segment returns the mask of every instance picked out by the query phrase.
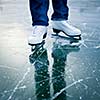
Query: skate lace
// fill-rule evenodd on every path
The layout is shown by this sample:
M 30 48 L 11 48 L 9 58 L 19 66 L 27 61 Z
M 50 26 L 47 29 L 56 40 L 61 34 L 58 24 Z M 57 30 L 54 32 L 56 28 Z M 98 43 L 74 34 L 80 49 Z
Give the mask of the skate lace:
M 38 26 L 34 27 L 33 33 L 36 34 L 36 31 L 37 27 Z

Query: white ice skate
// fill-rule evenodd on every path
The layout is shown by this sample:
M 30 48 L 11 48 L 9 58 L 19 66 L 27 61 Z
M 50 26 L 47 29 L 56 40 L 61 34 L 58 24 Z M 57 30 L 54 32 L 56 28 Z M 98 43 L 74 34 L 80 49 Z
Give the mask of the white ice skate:
M 41 49 L 42 48 L 43 48 L 44 43 L 45 45 L 45 39 L 47 35 L 47 27 L 45 26 L 37 26 L 39 25 L 33 27 L 33 32 L 28 38 L 28 43 L 31 47 L 31 51 L 33 52 L 34 50 L 34 52 Z
M 47 33 L 47 27 L 45 26 L 37 26 L 39 25 L 33 27 L 33 32 L 28 38 L 28 44 L 32 46 L 40 44 L 45 40 Z
M 69 24 L 68 23 L 65 19 L 64 21 L 52 21 L 52 27 L 55 34 L 56 32 L 56 35 L 60 35 L 58 33 L 62 32 L 61 35 L 62 36 L 63 36 L 67 37 L 65 36 L 77 39 L 81 39 L 81 31 L 73 26 Z

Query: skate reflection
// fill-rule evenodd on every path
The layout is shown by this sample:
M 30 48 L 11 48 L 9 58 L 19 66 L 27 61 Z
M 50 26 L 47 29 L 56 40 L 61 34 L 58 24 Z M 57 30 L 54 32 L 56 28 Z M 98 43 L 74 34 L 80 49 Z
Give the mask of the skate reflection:
M 53 45 L 52 56 L 54 60 L 54 62 L 52 72 L 52 78 L 53 76 L 52 80 L 53 78 L 52 83 L 53 81 L 54 96 L 53 99 L 56 100 L 67 100 L 67 92 L 65 91 L 60 94 L 61 95 L 55 96 L 55 94 L 56 94 L 60 92 L 60 90 L 66 87 L 65 72 L 65 66 L 66 66 L 65 62 L 67 61 L 67 57 L 70 52 L 74 52 L 77 51 L 75 52 L 79 51 L 79 46 L 74 46 L 76 45 L 73 46 L 69 44 L 62 44 L 65 43 L 61 41 L 63 40 L 59 40 L 59 39 L 55 41 Z
M 69 44 L 69 45 L 65 43 L 66 44 L 62 44 L 65 42 L 63 42 L 58 39 L 59 40 L 56 40 L 53 44 L 52 52 L 52 56 L 54 61 L 52 68 L 52 75 L 51 79 L 48 71 L 48 69 L 50 58 L 48 61 L 48 58 L 47 49 L 43 48 L 43 47 L 38 50 L 35 51 L 34 49 L 33 53 L 29 56 L 30 63 L 32 63 L 35 68 L 35 84 L 36 82 L 35 87 L 36 93 L 35 91 L 36 96 L 36 100 L 53 100 L 51 99 L 56 100 L 67 100 L 67 92 L 65 91 L 60 94 L 61 95 L 56 96 L 54 95 L 60 92 L 60 90 L 61 90 L 66 87 L 65 72 L 65 66 L 66 66 L 65 62 L 67 61 L 67 57 L 70 52 L 75 52 L 79 51 L 79 47 L 74 45 L 75 46 L 73 46 Z M 52 87 L 53 91 L 49 90 L 51 89 L 51 83 L 49 82 L 52 82 Z M 51 97 L 51 95 L 52 93 L 49 92 L 53 92 L 53 97 Z M 35 100 L 34 98 L 33 100 Z
M 49 64 L 47 54 L 47 50 L 43 48 L 40 50 L 35 51 L 33 54 L 31 54 L 29 58 L 30 58 L 30 62 L 33 63 L 34 63 L 35 69 L 35 79 L 36 87 L 35 85 L 36 91 L 36 99 L 39 100 L 46 100 L 50 99 L 50 90 L 49 79 L 48 66 Z

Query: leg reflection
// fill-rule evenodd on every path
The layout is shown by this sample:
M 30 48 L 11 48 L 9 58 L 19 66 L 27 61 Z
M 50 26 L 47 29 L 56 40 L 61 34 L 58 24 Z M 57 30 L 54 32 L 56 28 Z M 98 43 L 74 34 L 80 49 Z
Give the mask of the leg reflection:
M 79 47 L 77 46 L 64 45 L 60 42 L 56 41 L 55 43 L 54 41 L 53 48 L 52 56 L 54 60 L 53 69 L 52 78 L 53 76 L 52 80 L 53 78 L 52 82 L 53 82 L 54 95 L 53 99 L 56 100 L 67 100 L 67 92 L 65 91 L 61 93 L 60 92 L 62 89 L 66 87 L 65 74 L 65 66 L 66 66 L 65 62 L 67 61 L 67 57 L 70 52 L 79 51 Z M 60 95 L 57 95 L 55 94 L 60 93 Z
M 36 52 L 32 54 L 31 54 L 29 58 L 30 58 L 30 62 L 34 64 L 35 68 L 35 77 L 36 87 L 35 85 L 36 89 L 36 99 L 39 100 L 46 100 L 50 99 L 50 90 L 49 79 L 48 66 L 49 64 L 47 54 L 47 50 L 43 48 L 40 50 L 39 50 Z

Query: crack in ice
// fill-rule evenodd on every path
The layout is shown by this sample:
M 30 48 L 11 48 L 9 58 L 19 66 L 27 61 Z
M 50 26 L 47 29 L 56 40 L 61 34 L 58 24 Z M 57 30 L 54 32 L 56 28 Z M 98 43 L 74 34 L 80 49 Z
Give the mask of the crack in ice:
M 13 90 L 11 94 L 8 98 L 7 100 L 11 100 L 12 98 L 12 97 L 18 88 L 19 86 L 23 81 L 26 77 L 30 71 L 30 68 L 27 68 L 27 70 L 20 81 L 18 83 Z
M 64 88 L 59 91 L 61 92 L 56 93 L 52 98 L 51 100 L 53 100 L 57 97 L 67 89 L 77 84 L 78 83 L 82 82 L 83 80 L 84 79 L 79 79 L 81 80 L 78 80 L 69 85 Z
M 2 93 L 0 93 L 2 96 L 6 96 L 4 95 L 13 91 L 12 89 L 10 90 L 6 90 Z M 25 84 L 24 86 L 20 86 L 22 87 L 17 88 L 17 90 L 21 89 L 25 89 L 26 88 Z

